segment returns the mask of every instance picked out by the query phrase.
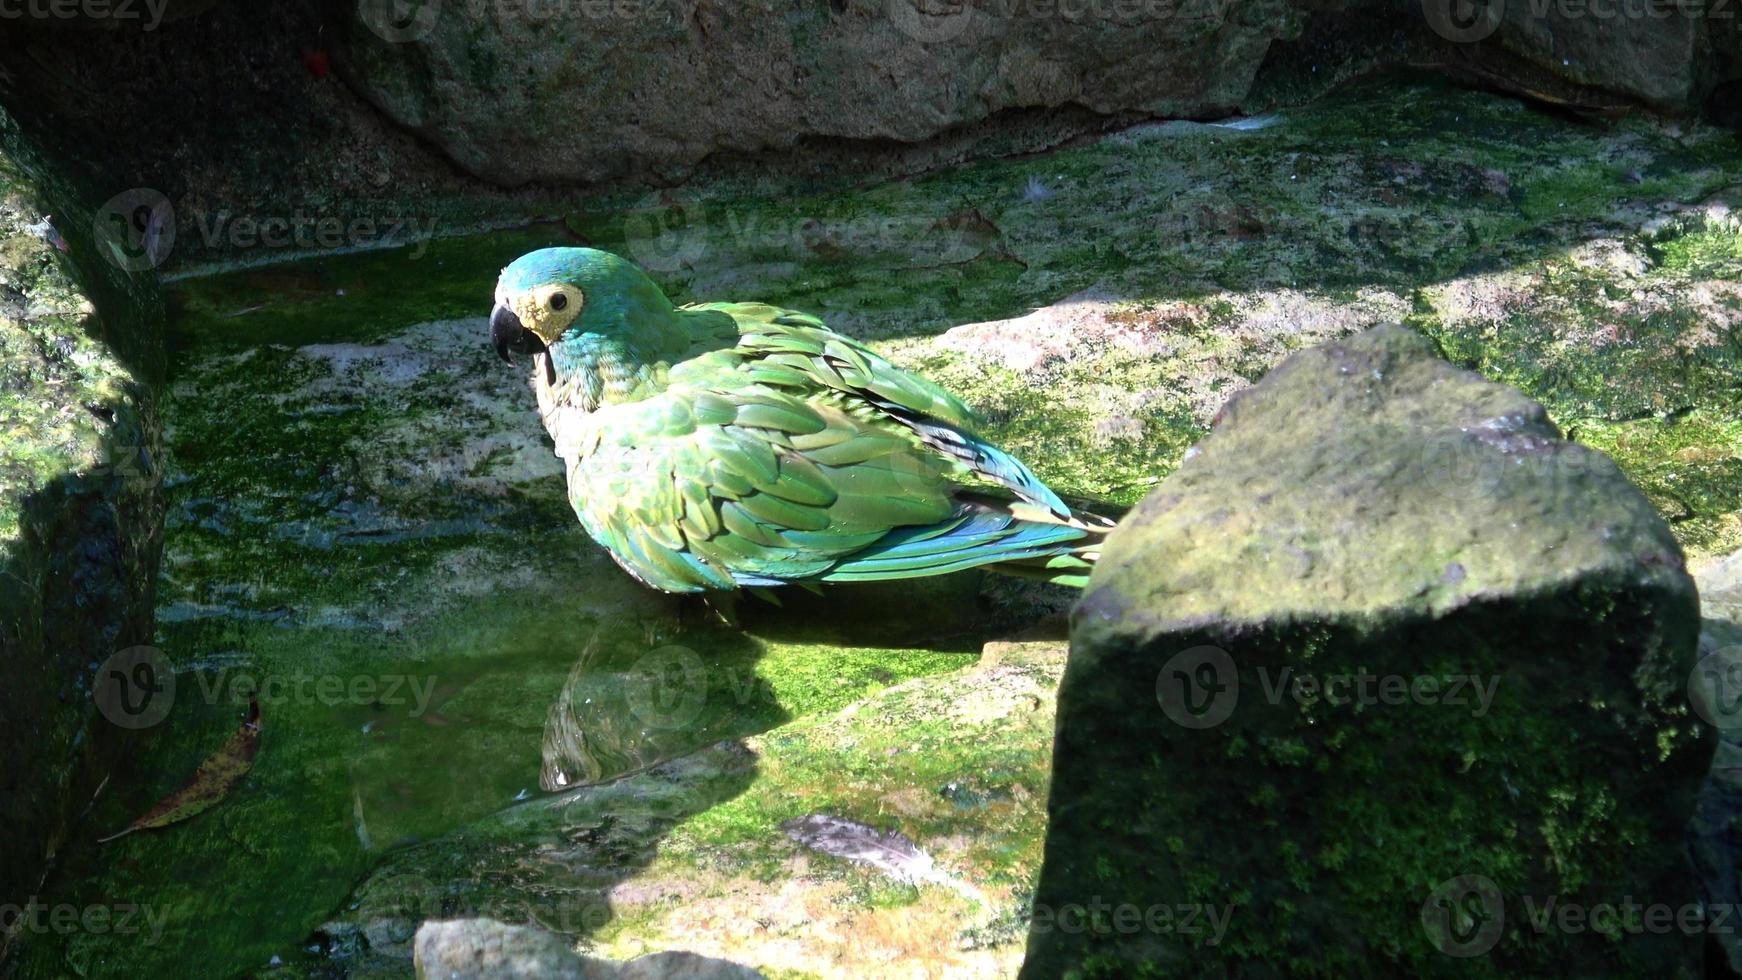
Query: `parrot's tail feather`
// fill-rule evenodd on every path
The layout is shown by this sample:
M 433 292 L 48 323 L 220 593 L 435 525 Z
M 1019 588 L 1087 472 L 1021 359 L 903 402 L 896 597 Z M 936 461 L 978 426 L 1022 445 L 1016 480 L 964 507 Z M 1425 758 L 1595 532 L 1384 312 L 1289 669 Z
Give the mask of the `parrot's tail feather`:
M 1090 573 L 1100 556 L 1103 536 L 1115 526 L 1115 522 L 1100 515 L 1082 511 L 1071 512 L 1069 518 L 1061 518 L 1055 512 L 1023 502 L 1004 504 L 1017 519 L 1034 523 L 1050 523 L 1070 527 L 1080 531 L 1083 535 L 1063 551 L 1039 558 L 1010 560 L 989 565 L 990 570 L 1013 576 L 1039 580 L 1077 588 L 1086 587 Z
M 1058 517 L 1067 518 L 1072 514 L 1069 506 L 1019 459 L 995 445 L 952 425 L 914 413 L 888 401 L 879 401 L 884 411 L 913 430 L 925 444 L 942 453 L 962 461 L 978 476 L 1011 490 L 1027 501 L 1045 508 Z
M 982 567 L 1012 574 L 1078 585 L 1083 584 L 1100 550 L 1102 538 L 1113 524 L 1097 516 L 1062 516 L 1042 506 L 979 495 L 963 495 L 953 516 L 940 524 L 898 528 L 870 546 L 844 560 L 819 577 L 822 581 L 841 582 L 913 578 Z

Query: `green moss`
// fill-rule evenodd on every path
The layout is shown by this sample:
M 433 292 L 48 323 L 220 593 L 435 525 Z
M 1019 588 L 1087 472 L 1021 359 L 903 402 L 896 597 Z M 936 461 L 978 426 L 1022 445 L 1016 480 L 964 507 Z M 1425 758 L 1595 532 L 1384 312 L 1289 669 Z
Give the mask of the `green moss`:
M 1718 219 L 1702 216 L 1696 220 L 1678 223 L 1650 238 L 1651 249 L 1661 271 L 1666 274 L 1690 278 L 1742 280 L 1742 223 L 1733 217 Z
M 1579 423 L 1573 431 L 1575 437 L 1614 458 L 1671 523 L 1681 543 L 1696 555 L 1727 554 L 1742 547 L 1742 420 L 1721 411 L 1699 410 L 1691 413 L 1617 423 L 1593 422 Z
M 845 647 L 830 645 L 773 644 L 758 662 L 756 671 L 783 709 L 795 717 L 834 711 L 901 680 L 959 669 L 976 655 L 954 652 Z
M 917 348 L 897 346 L 890 353 L 899 362 L 955 390 L 973 391 L 972 401 L 988 436 L 1029 462 L 1049 485 L 1062 494 L 1123 505 L 1134 504 L 1177 464 L 1186 449 L 1206 432 L 1187 404 L 1168 398 L 1145 399 L 1136 413 L 1131 415 L 1132 391 L 1164 391 L 1169 382 L 1169 365 L 1152 359 L 1114 354 L 1069 364 L 1052 386 L 1040 388 L 1013 371 L 979 364 L 951 353 L 930 351 L 916 357 Z

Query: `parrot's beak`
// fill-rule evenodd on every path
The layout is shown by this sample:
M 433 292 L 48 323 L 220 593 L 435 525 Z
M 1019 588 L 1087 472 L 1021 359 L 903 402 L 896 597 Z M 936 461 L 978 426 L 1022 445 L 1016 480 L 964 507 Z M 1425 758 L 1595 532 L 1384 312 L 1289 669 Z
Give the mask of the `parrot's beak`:
M 508 351 L 523 354 L 533 354 L 547 351 L 546 345 L 538 336 L 524 326 L 514 312 L 506 306 L 496 305 L 490 316 L 491 340 L 500 357 L 506 362 L 513 363 Z
M 554 364 L 547 346 L 538 335 L 524 326 L 516 314 L 506 306 L 498 305 L 493 308 L 490 320 L 492 342 L 500 357 L 506 362 L 513 364 L 509 351 L 524 354 L 544 354 L 544 371 L 547 383 L 554 387 L 557 382 Z

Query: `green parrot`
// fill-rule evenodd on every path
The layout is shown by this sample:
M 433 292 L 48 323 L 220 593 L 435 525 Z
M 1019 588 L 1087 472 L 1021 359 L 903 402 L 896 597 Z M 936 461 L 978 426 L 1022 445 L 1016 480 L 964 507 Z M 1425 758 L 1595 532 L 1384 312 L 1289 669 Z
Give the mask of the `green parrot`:
M 1075 513 L 1020 460 L 974 434 L 972 414 L 958 398 L 924 378 L 909 374 L 810 315 L 756 303 L 706 303 L 678 307 L 634 264 L 605 251 L 570 246 L 529 252 L 501 271 L 489 331 L 500 356 L 532 355 L 538 409 L 566 469 L 570 501 L 586 531 L 641 583 L 672 593 L 922 577 L 979 567 L 1082 585 L 1110 521 Z

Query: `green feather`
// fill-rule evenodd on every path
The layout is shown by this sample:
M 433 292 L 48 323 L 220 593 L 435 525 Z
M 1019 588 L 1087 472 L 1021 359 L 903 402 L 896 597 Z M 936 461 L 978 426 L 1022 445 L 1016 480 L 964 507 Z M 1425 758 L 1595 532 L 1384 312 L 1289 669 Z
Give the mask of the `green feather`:
M 748 495 L 731 505 L 739 508 L 761 523 L 783 528 L 813 531 L 818 531 L 828 528 L 831 523 L 830 512 L 823 508 L 798 504 L 775 496 L 767 492 Z
M 721 517 L 727 532 L 752 543 L 774 547 L 784 543 L 775 534 L 773 529 L 762 524 L 743 505 L 743 500 L 724 503 L 720 509 Z
M 941 519 L 948 511 L 947 507 L 940 508 L 936 502 L 889 497 L 844 497 L 831 512 L 844 528 L 878 527 L 891 528 L 904 525 L 927 523 Z
M 742 405 L 737 410 L 736 421 L 739 426 L 772 429 L 790 433 L 809 434 L 823 430 L 827 425 L 818 414 L 800 403 L 781 404 L 769 402 L 761 402 Z
M 684 503 L 685 522 L 691 536 L 709 537 L 720 532 L 722 528 L 715 506 L 708 494 L 707 487 L 695 479 L 682 478 L 678 481 L 677 486 Z
M 733 427 L 717 430 L 721 435 L 712 440 L 712 444 L 718 454 L 715 461 L 758 486 L 772 483 L 778 477 L 778 468 L 773 449 L 767 442 L 753 433 Z
M 838 467 L 861 463 L 913 448 L 911 442 L 894 436 L 876 433 L 864 433 L 834 444 L 806 450 L 805 455 L 815 463 Z
M 693 417 L 697 425 L 722 425 L 731 423 L 737 418 L 739 407 L 735 402 L 723 395 L 707 391 L 697 393 L 692 402 Z
M 764 486 L 763 492 L 773 494 L 794 503 L 825 507 L 837 500 L 838 494 L 828 477 L 811 460 L 792 452 L 785 452 L 778 456 L 779 475 L 775 482 Z
M 755 485 L 722 458 L 715 458 L 709 462 L 709 473 L 712 477 L 711 490 L 714 495 L 730 498 L 740 498 L 755 491 Z

